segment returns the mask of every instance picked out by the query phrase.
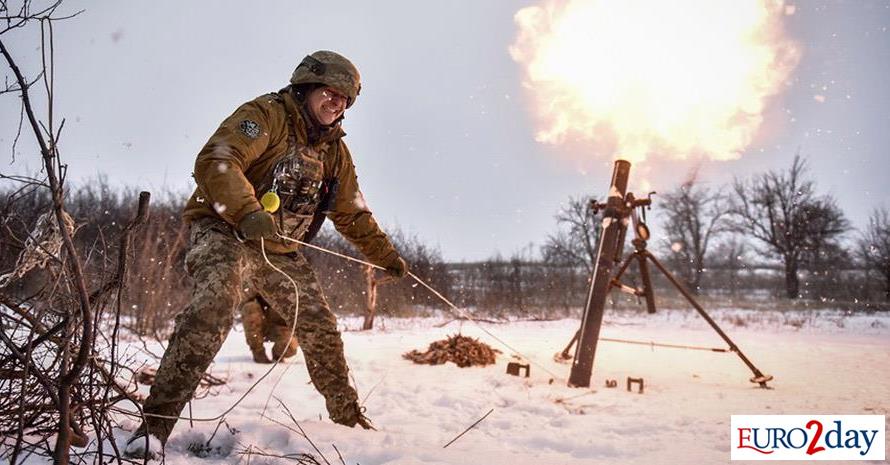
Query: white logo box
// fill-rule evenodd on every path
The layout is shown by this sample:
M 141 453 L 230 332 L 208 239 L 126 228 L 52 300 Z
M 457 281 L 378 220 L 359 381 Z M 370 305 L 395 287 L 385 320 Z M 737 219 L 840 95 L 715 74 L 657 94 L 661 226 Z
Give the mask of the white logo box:
M 832 460 L 885 460 L 885 416 L 881 415 L 731 415 L 730 442 L 731 460 L 755 460 L 759 461 L 788 460 L 823 461 Z

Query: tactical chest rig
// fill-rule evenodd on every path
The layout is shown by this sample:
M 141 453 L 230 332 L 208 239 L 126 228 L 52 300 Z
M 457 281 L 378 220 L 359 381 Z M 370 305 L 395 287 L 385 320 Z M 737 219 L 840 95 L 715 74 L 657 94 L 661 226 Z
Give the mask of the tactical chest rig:
M 296 116 L 289 110 L 280 94 L 274 93 L 273 97 L 283 106 L 287 117 L 287 145 L 285 154 L 276 164 L 264 184 L 264 199 L 273 194 L 278 199 L 277 206 L 269 205 L 264 201 L 264 208 L 275 216 L 281 235 L 308 242 L 314 238 L 324 221 L 326 212 L 331 208 L 338 184 L 336 178 L 324 179 L 324 162 L 334 162 L 336 154 L 328 160 L 324 159 L 330 144 L 335 144 L 333 149 L 338 151 L 336 141 L 322 143 L 315 146 L 299 144 L 296 132 Z

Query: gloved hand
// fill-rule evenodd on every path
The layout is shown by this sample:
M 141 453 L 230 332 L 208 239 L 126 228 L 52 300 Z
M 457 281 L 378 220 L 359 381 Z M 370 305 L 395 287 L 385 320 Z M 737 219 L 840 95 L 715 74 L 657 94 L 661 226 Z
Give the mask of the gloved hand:
M 238 229 L 244 237 L 249 240 L 259 240 L 259 238 L 272 239 L 276 237 L 277 230 L 274 218 L 270 213 L 264 210 L 259 210 L 243 217 L 238 225 Z
M 389 275 L 396 278 L 402 278 L 406 276 L 408 272 L 408 268 L 407 264 L 404 259 L 400 257 L 396 257 L 396 259 L 385 266 L 386 270 L 384 271 Z

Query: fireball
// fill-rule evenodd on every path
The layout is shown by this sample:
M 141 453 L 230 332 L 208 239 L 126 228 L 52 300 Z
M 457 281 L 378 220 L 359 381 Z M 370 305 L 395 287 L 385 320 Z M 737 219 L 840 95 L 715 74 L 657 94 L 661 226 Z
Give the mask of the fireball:
M 513 59 L 524 67 L 524 85 L 530 92 L 538 121 L 537 142 L 556 144 L 571 140 L 589 141 L 604 150 L 631 161 L 641 161 L 653 153 L 680 159 L 699 155 L 721 160 L 737 158 L 754 138 L 763 121 L 765 105 L 786 87 L 800 56 L 799 47 L 786 36 L 781 25 L 784 16 L 795 12 L 780 1 L 768 0 L 613 0 L 561 0 L 521 9 L 514 18 L 519 30 L 515 41 L 509 50 Z

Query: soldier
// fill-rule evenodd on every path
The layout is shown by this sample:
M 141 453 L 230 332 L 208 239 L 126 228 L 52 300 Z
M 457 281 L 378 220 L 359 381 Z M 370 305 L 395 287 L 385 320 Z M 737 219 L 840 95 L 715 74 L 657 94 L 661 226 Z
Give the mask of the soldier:
M 312 383 L 325 398 L 330 420 L 343 425 L 372 428 L 358 405 L 356 392 L 350 385 L 341 335 L 311 267 L 291 238 L 301 238 L 310 227 L 317 228 L 326 215 L 341 234 L 353 243 L 371 262 L 386 269 L 393 276 L 404 277 L 408 267 L 374 219 L 360 191 L 352 159 L 341 126 L 345 110 L 353 105 L 361 89 L 359 72 L 349 60 L 331 51 L 318 51 L 304 58 L 294 71 L 288 87 L 247 102 L 226 118 L 197 156 L 193 175 L 197 186 L 184 211 L 184 219 L 190 223 L 190 244 L 185 261 L 194 285 L 189 305 L 176 318 L 175 327 L 144 406 L 145 421 L 127 442 L 126 453 L 132 457 L 152 457 L 161 450 L 182 411 L 229 332 L 238 305 L 258 296 L 284 315 L 291 327 L 296 309 L 295 291 L 290 281 L 266 263 L 261 244 L 269 261 L 297 282 L 299 289 L 299 306 L 296 329 Z
M 298 341 L 284 318 L 276 311 L 271 308 L 258 297 L 241 305 L 240 310 L 243 327 L 247 344 L 251 351 L 255 363 L 268 364 L 275 360 L 284 359 L 294 356 L 298 349 Z M 272 359 L 268 358 L 264 345 L 264 341 L 270 341 L 274 343 L 272 349 Z

